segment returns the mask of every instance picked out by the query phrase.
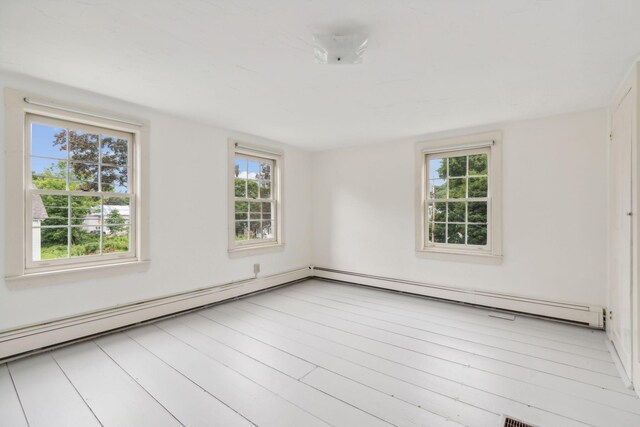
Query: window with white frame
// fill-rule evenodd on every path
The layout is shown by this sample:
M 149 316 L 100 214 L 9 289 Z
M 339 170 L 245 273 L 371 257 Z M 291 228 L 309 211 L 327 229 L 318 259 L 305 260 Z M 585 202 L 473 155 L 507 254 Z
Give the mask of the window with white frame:
M 147 268 L 149 260 L 148 187 L 148 124 L 93 110 L 87 107 L 59 104 L 55 101 L 34 99 L 22 92 L 6 88 L 5 92 L 6 118 L 6 178 L 7 222 L 6 281 L 19 286 L 45 285 L 102 276 L 123 271 L 141 271 Z
M 497 256 L 501 255 L 500 192 L 500 134 L 480 135 L 417 144 L 419 166 L 420 210 L 418 217 L 418 251 L 445 254 Z
M 488 246 L 489 210 L 489 186 L 488 167 L 490 154 L 488 149 L 462 151 L 444 154 L 431 154 L 426 156 L 428 178 L 427 187 L 427 233 L 426 240 L 429 244 L 438 245 L 460 245 L 465 247 L 482 248 Z
M 48 117 L 28 114 L 26 122 L 26 156 L 29 167 L 25 169 L 26 199 L 29 204 L 27 211 L 27 266 L 62 265 L 135 256 L 135 223 L 131 221 L 135 211 L 135 195 L 133 191 L 132 178 L 131 146 L 134 140 L 132 134 Z
M 247 249 L 266 248 L 281 245 L 280 184 L 282 157 L 280 153 L 232 142 L 230 147 L 232 205 L 230 209 L 230 225 L 230 251 L 241 251 Z

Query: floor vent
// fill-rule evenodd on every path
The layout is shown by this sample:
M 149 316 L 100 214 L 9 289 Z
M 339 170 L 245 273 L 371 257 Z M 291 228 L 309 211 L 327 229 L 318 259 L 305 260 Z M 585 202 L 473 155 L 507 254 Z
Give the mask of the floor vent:
M 526 423 L 517 419 L 506 416 L 504 418 L 504 424 L 500 427 L 537 427 L 532 424 Z

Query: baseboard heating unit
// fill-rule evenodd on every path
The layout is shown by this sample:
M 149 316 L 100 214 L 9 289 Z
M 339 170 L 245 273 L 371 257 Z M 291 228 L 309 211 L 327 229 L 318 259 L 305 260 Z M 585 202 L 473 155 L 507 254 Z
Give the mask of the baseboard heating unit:
M 307 267 L 301 268 L 277 274 L 225 283 L 190 291 L 137 302 L 115 307 L 54 320 L 47 322 L 4 331 L 0 331 L 0 364 L 12 358 L 60 344 L 70 342 L 136 324 L 156 319 L 269 289 L 308 278 L 311 270 Z
M 455 302 L 468 304 L 546 318 L 550 319 L 574 323 L 600 329 L 604 329 L 604 312 L 603 307 L 599 306 L 540 299 L 500 293 L 452 287 L 399 279 L 313 266 L 312 276 L 316 278 L 332 280 L 379 288 Z
M 36 351 L 126 327 L 139 323 L 172 315 L 219 302 L 244 296 L 286 284 L 313 278 L 366 286 L 454 302 L 490 308 L 501 311 L 530 315 L 604 329 L 603 307 L 547 300 L 476 290 L 451 287 L 313 266 L 309 266 L 269 276 L 252 278 L 124 305 L 0 332 L 0 363 Z M 509 317 L 495 313 L 493 314 L 505 319 Z

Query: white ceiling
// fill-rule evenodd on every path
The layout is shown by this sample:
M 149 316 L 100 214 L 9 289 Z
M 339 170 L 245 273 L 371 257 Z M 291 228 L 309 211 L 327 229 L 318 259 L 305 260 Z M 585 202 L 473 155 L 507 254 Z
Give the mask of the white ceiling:
M 212 124 L 314 149 L 393 140 L 448 129 L 569 112 L 607 105 L 612 93 L 640 51 L 640 0 L 123 0 L 1 0 L 0 5 L 0 68 L 86 89 Z M 366 32 L 371 36 L 363 65 L 316 65 L 311 42 L 313 33 L 350 33 Z

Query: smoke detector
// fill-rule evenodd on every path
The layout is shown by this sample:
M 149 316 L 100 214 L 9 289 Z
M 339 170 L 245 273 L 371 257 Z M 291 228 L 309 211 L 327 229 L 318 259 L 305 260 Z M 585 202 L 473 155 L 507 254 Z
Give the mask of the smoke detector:
M 361 64 L 368 40 L 368 35 L 314 35 L 313 37 L 315 58 L 317 63 L 322 64 Z

